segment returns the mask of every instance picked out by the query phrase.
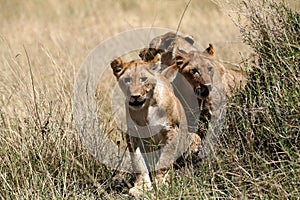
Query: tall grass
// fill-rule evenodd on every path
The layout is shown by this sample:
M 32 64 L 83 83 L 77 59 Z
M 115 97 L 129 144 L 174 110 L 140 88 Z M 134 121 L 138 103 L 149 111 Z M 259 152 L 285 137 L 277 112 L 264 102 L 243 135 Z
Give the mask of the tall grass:
M 228 120 L 229 132 L 225 138 L 235 156 L 233 163 L 238 170 L 232 170 L 227 178 L 239 180 L 237 184 L 248 198 L 268 198 L 281 199 L 300 198 L 300 184 L 299 180 L 300 174 L 299 150 L 300 122 L 299 102 L 300 92 L 299 76 L 300 68 L 300 37 L 299 33 L 300 19 L 300 14 L 290 9 L 283 3 L 278 3 L 273 1 L 261 3 L 250 1 L 244 1 L 241 12 L 245 20 L 238 22 L 245 43 L 251 46 L 254 52 L 252 59 L 245 64 L 249 71 L 248 82 L 244 90 L 234 97 L 229 108 Z
M 113 171 L 102 164 L 89 154 L 77 136 L 72 114 L 72 89 L 76 72 L 85 55 L 99 42 L 116 33 L 137 26 L 148 26 L 155 25 L 176 28 L 181 10 L 187 2 L 177 1 L 167 1 L 157 5 L 157 1 L 118 1 L 118 3 L 94 1 L 87 3 L 77 0 L 69 4 L 53 0 L 44 2 L 30 1 L 21 6 L 18 1 L 1 1 L 0 15 L 1 28 L 0 49 L 1 55 L 0 98 L 0 199 L 126 199 L 133 180 L 131 175 Z M 145 194 L 145 198 L 154 199 L 186 199 L 237 198 L 286 199 L 299 198 L 300 165 L 299 160 L 299 95 L 299 14 L 281 3 L 256 3 L 252 1 L 245 1 L 238 13 L 243 14 L 237 28 L 232 27 L 221 13 L 217 6 L 207 1 L 192 1 L 191 9 L 183 20 L 181 31 L 188 33 L 192 32 L 198 42 L 204 45 L 210 42 L 217 43 L 219 57 L 238 62 L 239 56 L 234 53 L 246 46 L 236 42 L 238 27 L 244 41 L 254 51 L 254 56 L 243 65 L 249 74 L 247 86 L 228 101 L 227 123 L 216 152 L 206 159 L 196 162 L 192 160 L 185 161 L 170 171 L 170 185 L 161 187 L 156 191 Z M 105 116 L 104 126 L 108 131 L 113 128 L 109 116 Z M 165 12 L 167 7 L 173 12 Z M 24 48 L 29 55 L 27 60 Z M 112 9 L 115 14 L 112 18 Z M 122 21 L 126 14 L 127 19 Z

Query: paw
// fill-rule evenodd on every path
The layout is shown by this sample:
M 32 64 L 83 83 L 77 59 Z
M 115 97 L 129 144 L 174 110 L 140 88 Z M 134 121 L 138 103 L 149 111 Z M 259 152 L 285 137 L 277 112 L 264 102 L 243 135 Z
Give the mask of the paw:
M 151 180 L 149 174 L 145 173 L 137 175 L 134 185 L 134 187 L 133 187 L 129 190 L 129 194 L 137 198 L 138 197 L 140 197 L 143 193 L 147 191 L 152 190 L 152 185 Z
M 133 187 L 129 190 L 129 194 L 135 197 L 136 198 L 140 197 L 143 193 L 147 191 L 152 190 L 152 184 L 150 183 L 144 183 L 146 184 L 138 185 L 137 185 Z

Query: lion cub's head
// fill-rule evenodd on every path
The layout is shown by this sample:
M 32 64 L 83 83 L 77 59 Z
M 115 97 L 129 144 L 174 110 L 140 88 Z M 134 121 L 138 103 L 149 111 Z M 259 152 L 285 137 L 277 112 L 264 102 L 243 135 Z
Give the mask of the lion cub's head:
M 135 110 L 140 110 L 144 108 L 149 106 L 150 101 L 153 97 L 155 88 L 158 82 L 162 82 L 162 75 L 155 73 L 156 69 L 160 68 L 160 55 L 158 54 L 154 60 L 147 62 L 140 60 L 134 60 L 127 63 L 123 62 L 121 58 L 117 58 L 111 62 L 111 67 L 113 70 L 113 72 L 119 83 L 120 88 L 126 96 L 127 100 L 128 100 L 129 108 Z
M 167 33 L 159 36 L 151 40 L 151 41 L 148 48 L 144 48 L 144 49 L 140 51 L 139 55 L 141 59 L 145 61 L 149 61 L 153 59 L 157 54 L 161 54 L 162 63 L 167 66 L 174 64 L 174 54 L 177 49 L 187 52 L 194 50 L 198 50 L 193 46 L 194 42 L 194 41 L 192 37 L 179 35 L 177 33 L 173 32 L 169 32 Z
M 201 99 L 206 98 L 210 93 L 212 89 L 214 69 L 215 65 L 213 58 L 214 50 L 212 45 L 210 44 L 208 48 L 204 52 L 196 51 L 192 51 L 188 53 L 182 52 L 178 53 L 176 57 L 176 64 L 175 64 L 179 71 L 191 85 L 197 97 Z

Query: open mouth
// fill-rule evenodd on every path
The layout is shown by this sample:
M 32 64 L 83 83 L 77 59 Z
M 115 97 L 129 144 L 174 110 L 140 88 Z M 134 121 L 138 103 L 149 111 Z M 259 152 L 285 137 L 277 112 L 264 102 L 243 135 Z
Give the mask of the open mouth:
M 205 87 L 204 88 L 200 87 L 202 88 L 194 88 L 194 92 L 196 96 L 201 98 L 205 98 L 209 95 L 210 91 L 209 89 Z
M 130 106 L 135 108 L 139 108 L 143 107 L 144 103 L 145 103 L 146 99 L 141 100 L 143 101 L 135 100 L 131 102 L 130 100 L 129 104 Z

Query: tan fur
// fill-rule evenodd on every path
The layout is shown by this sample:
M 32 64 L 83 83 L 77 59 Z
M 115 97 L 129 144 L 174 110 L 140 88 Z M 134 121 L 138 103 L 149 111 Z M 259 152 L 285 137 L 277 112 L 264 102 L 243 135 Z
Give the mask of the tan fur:
M 143 49 L 139 54 L 140 57 L 145 61 L 149 61 L 153 59 L 158 53 L 162 55 L 162 64 L 168 66 L 174 64 L 175 60 L 175 53 L 178 51 L 188 52 L 191 51 L 195 51 L 198 49 L 197 48 L 193 46 L 194 42 L 192 38 L 189 36 L 185 36 L 177 35 L 173 32 L 169 32 L 165 34 L 157 37 L 153 39 L 150 43 L 148 48 Z
M 202 117 L 207 117 L 205 118 L 210 119 L 213 111 L 211 99 L 215 97 L 211 95 L 212 90 L 217 84 L 214 84 L 216 81 L 218 85 L 222 84 L 225 72 L 225 68 L 219 63 L 215 61 L 213 56 L 214 50 L 213 46 L 211 44 L 204 52 L 196 51 L 192 51 L 188 53 L 181 52 L 180 54 L 175 57 L 176 61 L 175 65 L 179 71 L 189 83 L 193 89 L 195 94 L 198 99 L 199 105 L 199 109 L 201 113 Z
M 145 60 L 152 58 L 156 52 L 162 52 L 162 64 L 166 65 L 174 70 L 178 70 L 179 72 L 189 84 L 191 88 L 184 86 L 183 81 L 178 81 L 174 80 L 174 86 L 180 91 L 176 95 L 184 106 L 185 112 L 187 116 L 189 125 L 189 131 L 194 132 L 198 120 L 199 118 L 194 115 L 199 115 L 200 119 L 210 119 L 214 108 L 213 107 L 214 95 L 210 95 L 215 86 L 219 90 L 224 90 L 224 75 L 226 71 L 222 64 L 221 64 L 214 59 L 215 48 L 212 44 L 202 52 L 197 49 L 193 44 L 193 42 L 187 41 L 184 37 L 171 32 L 170 32 L 152 39 L 148 48 L 143 49 L 140 53 L 140 57 Z M 197 105 L 189 100 L 196 97 L 199 105 Z M 180 96 L 184 96 L 186 98 L 181 98 Z M 146 56 L 150 54 L 153 56 Z M 198 106 L 198 108 L 194 107 Z
M 128 148 L 131 154 L 131 158 L 133 170 L 137 173 L 134 187 L 130 189 L 129 193 L 137 197 L 143 189 L 148 190 L 152 188 L 149 171 L 161 170 L 171 167 L 176 158 L 186 151 L 190 144 L 191 139 L 200 143 L 200 139 L 196 134 L 189 135 L 187 129 L 187 124 L 184 111 L 179 101 L 174 94 L 172 86 L 170 82 L 173 76 L 172 71 L 160 73 L 156 73 L 152 70 L 160 67 L 160 61 L 159 56 L 152 61 L 146 62 L 139 60 L 134 60 L 125 64 L 119 57 L 111 62 L 111 67 L 122 91 L 126 95 L 126 100 L 125 104 L 126 108 L 127 132 L 126 137 Z M 147 155 L 157 151 L 157 155 L 153 157 Z M 160 175 L 156 177 L 164 177 Z

